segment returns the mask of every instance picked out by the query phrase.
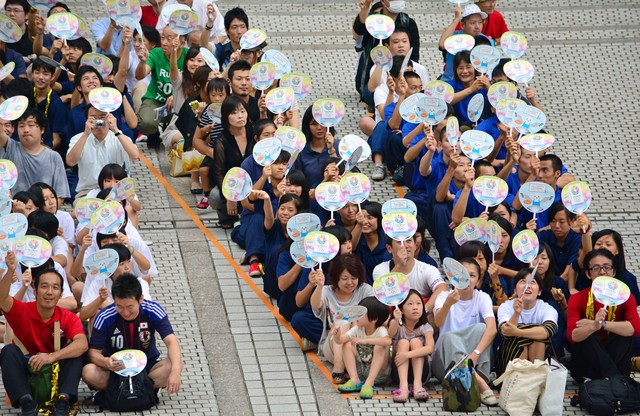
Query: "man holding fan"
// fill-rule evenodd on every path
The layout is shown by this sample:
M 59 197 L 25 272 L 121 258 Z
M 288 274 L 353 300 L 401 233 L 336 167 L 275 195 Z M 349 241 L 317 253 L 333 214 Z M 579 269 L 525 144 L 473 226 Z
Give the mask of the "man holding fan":
M 13 275 L 17 266 L 17 260 L 13 252 L 9 252 L 6 257 L 7 269 L 0 283 L 0 306 L 9 325 L 13 328 L 15 344 L 5 345 L 0 354 L 0 363 L 4 385 L 13 406 L 21 409 L 23 416 L 36 416 L 36 403 L 29 387 L 27 366 L 36 372 L 48 364 L 59 363 L 59 372 L 53 416 L 69 416 L 69 404 L 76 402 L 82 367 L 82 355 L 88 350 L 88 342 L 81 322 L 77 315 L 61 308 L 56 305 L 61 296 L 65 279 L 54 269 L 47 269 L 34 276 L 36 291 L 36 301 L 24 303 L 14 299 L 9 293 Z
M 146 371 L 154 384 L 154 388 L 166 388 L 169 395 L 180 392 L 183 363 L 180 345 L 164 308 L 160 305 L 144 298 L 139 280 L 133 274 L 125 273 L 116 279 L 112 286 L 112 293 L 115 303 L 99 312 L 94 322 L 89 351 L 89 363 L 83 368 L 83 379 L 91 387 L 100 390 L 107 390 L 111 371 L 120 370 L 119 364 L 110 356 L 124 349 L 139 349 L 147 355 Z M 168 357 L 160 360 L 160 353 L 156 346 L 155 334 L 157 331 L 166 346 Z
M 617 305 L 605 305 L 603 298 L 599 297 L 594 285 L 570 296 L 567 308 L 567 338 L 573 346 L 570 367 L 571 375 L 577 383 L 582 384 L 585 378 L 594 379 L 606 378 L 617 374 L 630 375 L 633 338 L 640 335 L 640 318 L 636 309 L 635 299 L 631 296 Z M 587 254 L 584 260 L 584 270 L 590 281 L 607 275 L 612 281 L 616 273 L 613 255 L 606 249 L 596 249 Z M 625 284 L 618 281 L 618 287 Z
M 139 62 L 134 74 L 139 81 L 151 73 L 151 79 L 146 93 L 142 98 L 142 103 L 138 113 L 140 132 L 148 137 L 148 147 L 157 148 L 160 144 L 160 135 L 158 130 L 159 122 L 155 117 L 155 110 L 166 104 L 170 107 L 168 99 L 173 94 L 170 76 L 170 57 L 172 49 L 177 48 L 180 52 L 177 62 L 177 67 L 182 69 L 187 49 L 183 37 L 174 32 L 170 27 L 166 26 L 161 33 L 161 48 L 155 48 L 150 51 L 143 49 L 138 53 Z

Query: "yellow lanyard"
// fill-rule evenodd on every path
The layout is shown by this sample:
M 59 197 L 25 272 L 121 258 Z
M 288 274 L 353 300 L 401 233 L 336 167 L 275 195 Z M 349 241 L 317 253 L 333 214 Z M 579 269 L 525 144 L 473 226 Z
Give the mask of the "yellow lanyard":
M 587 305 L 586 310 L 586 318 L 592 320 L 595 318 L 594 307 L 594 298 L 593 293 L 590 289 L 589 293 Z M 604 306 L 607 308 L 607 314 L 606 321 L 614 321 L 616 315 L 617 306 L 612 307 L 608 307 Z
M 52 89 L 49 89 L 46 100 L 46 101 L 45 109 L 44 114 L 46 118 L 48 115 L 48 110 L 50 105 L 51 99 Z M 34 86 L 34 98 L 36 102 L 36 105 L 39 105 L 37 98 L 37 90 Z

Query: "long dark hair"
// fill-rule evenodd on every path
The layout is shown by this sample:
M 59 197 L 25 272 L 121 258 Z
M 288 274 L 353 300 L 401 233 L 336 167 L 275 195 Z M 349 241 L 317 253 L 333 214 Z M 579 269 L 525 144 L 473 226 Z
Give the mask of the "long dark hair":
M 595 246 L 596 242 L 601 238 L 607 236 L 611 236 L 615 243 L 618 249 L 618 254 L 614 256 L 614 265 L 616 269 L 616 275 L 622 277 L 623 279 L 626 274 L 626 263 L 624 254 L 624 250 L 622 237 L 620 233 L 611 229 L 603 229 L 592 234 L 592 246 Z
M 376 218 L 377 224 L 377 234 L 384 233 L 382 226 L 382 206 L 380 203 L 373 201 L 367 201 L 361 205 L 361 210 L 366 210 L 368 214 Z
M 280 197 L 278 204 L 278 208 L 279 207 L 284 204 L 289 202 L 293 202 L 297 210 L 297 213 L 300 213 L 303 209 L 303 202 L 301 198 L 296 195 L 290 194 L 285 194 Z M 268 203 L 270 202 L 265 202 Z
M 305 112 L 302 121 L 301 126 L 301 130 L 305 136 L 308 144 L 312 140 L 312 136 L 310 128 L 310 123 L 314 118 L 312 112 L 312 106 L 309 106 Z M 335 136 L 335 129 L 332 127 L 328 129 L 330 133 Z
M 542 292 L 546 294 L 551 293 L 551 289 L 554 287 L 556 275 L 555 270 L 555 257 L 551 248 L 546 242 L 539 242 L 539 248 L 538 255 L 542 254 L 544 251 L 549 259 L 549 266 L 547 270 L 544 274 L 540 275 L 542 279 Z M 539 275 L 538 271 L 536 269 L 536 275 Z
M 291 185 L 301 186 L 302 190 L 300 198 L 302 199 L 303 203 L 304 209 L 308 209 L 310 205 L 310 186 L 303 172 L 299 170 L 291 170 L 286 177 L 286 181 L 287 179 Z
M 185 55 L 183 64 L 182 73 L 182 82 L 181 86 L 184 97 L 192 97 L 195 93 L 195 86 L 192 74 L 189 73 L 188 68 L 188 61 L 194 58 L 200 54 L 200 48 L 194 46 L 189 48 Z

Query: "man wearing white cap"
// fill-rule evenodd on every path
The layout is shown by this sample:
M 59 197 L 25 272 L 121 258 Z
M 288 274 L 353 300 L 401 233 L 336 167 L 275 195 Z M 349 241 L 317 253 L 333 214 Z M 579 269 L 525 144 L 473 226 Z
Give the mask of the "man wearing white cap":
M 445 30 L 441 36 L 439 42 L 439 47 L 442 51 L 446 50 L 444 46 L 446 39 L 455 34 L 467 34 L 474 37 L 482 34 L 483 23 L 488 16 L 484 11 L 483 13 L 476 4 L 469 4 L 463 8 L 456 8 L 455 12 L 455 16 L 452 22 Z M 453 54 L 447 53 L 445 62 L 444 71 L 441 79 L 446 82 L 453 79 Z M 454 30 L 459 22 L 462 30 Z

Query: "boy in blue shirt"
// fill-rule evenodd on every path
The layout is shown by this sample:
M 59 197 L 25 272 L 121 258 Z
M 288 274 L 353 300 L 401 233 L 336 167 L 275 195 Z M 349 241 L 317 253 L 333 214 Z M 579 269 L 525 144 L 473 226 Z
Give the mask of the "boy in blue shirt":
M 44 144 L 54 150 L 58 151 L 61 155 L 66 154 L 66 148 L 68 144 L 66 123 L 68 116 L 67 109 L 60 99 L 57 93 L 52 90 L 51 84 L 55 71 L 54 67 L 37 58 L 32 65 L 32 78 L 34 85 L 34 96 L 37 108 L 43 113 L 48 122 L 48 127 L 43 136 Z
M 553 154 L 546 154 L 537 158 L 533 157 L 531 161 L 531 172 L 526 182 L 536 181 L 548 184 L 555 190 L 554 203 L 561 201 L 561 191 L 563 190 L 556 185 L 562 173 L 562 162 L 560 158 Z M 533 218 L 533 214 L 525 209 L 523 207 L 519 197 L 519 193 L 517 191 L 512 204 L 515 211 L 519 211 L 519 221 L 523 228 L 526 223 Z M 547 228 L 549 224 L 547 210 L 537 214 L 536 228 L 540 231 Z
M 181 349 L 165 310 L 157 303 L 143 299 L 142 288 L 136 276 L 126 273 L 116 279 L 112 287 L 112 295 L 115 302 L 98 313 L 95 319 L 88 352 L 89 362 L 83 369 L 83 380 L 92 388 L 103 391 L 107 389 L 110 373 L 125 368 L 122 364 L 115 361 L 110 355 L 125 349 L 139 349 L 147 355 L 147 364 L 145 369 L 154 384 L 154 388 L 166 388 L 169 395 L 179 392 L 181 385 L 181 374 L 183 367 Z M 160 353 L 156 347 L 155 334 L 157 330 L 167 348 L 168 357 L 160 360 Z
M 462 8 L 458 7 L 455 11 L 455 17 L 451 23 L 442 34 L 439 41 L 439 49 L 446 53 L 444 72 L 440 80 L 447 82 L 453 79 L 453 60 L 454 56 L 446 51 L 444 46 L 446 39 L 455 34 L 466 34 L 475 37 L 481 34 L 484 21 L 487 17 L 487 14 L 481 11 L 479 7 L 475 4 L 469 4 Z M 459 22 L 462 30 L 455 29 Z

